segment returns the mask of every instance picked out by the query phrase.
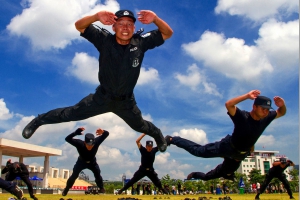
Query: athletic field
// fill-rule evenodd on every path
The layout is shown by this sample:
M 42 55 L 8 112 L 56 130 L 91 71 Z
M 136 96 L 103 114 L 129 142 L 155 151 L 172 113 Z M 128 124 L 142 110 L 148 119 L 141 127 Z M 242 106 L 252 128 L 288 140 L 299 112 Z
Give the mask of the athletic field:
M 58 200 L 62 199 L 67 200 L 97 200 L 95 199 L 104 200 L 141 200 L 188 200 L 188 198 L 191 200 L 198 200 L 205 196 L 207 200 L 211 199 L 212 200 L 217 200 L 226 199 L 224 195 L 212 195 L 208 194 L 194 195 L 112 195 L 108 194 L 100 195 L 69 195 L 65 196 L 57 195 L 49 195 L 44 194 L 35 196 L 40 200 Z M 264 194 L 260 195 L 260 200 L 287 200 L 290 198 L 286 192 L 282 194 Z M 231 194 L 227 196 L 234 200 L 254 200 L 256 194 L 245 194 L 241 195 L 237 194 Z M 0 200 L 6 200 L 13 195 L 7 194 L 0 194 Z M 295 200 L 299 199 L 299 193 L 294 193 Z M 32 200 L 27 193 L 25 196 L 28 200 Z

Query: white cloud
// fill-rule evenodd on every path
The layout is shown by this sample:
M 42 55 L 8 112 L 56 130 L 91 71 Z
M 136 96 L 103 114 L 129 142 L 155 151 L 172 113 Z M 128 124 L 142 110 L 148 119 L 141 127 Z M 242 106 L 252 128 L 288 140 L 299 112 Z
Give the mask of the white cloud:
M 159 74 L 157 70 L 153 68 L 149 68 L 147 71 L 143 66 L 140 71 L 140 75 L 137 82 L 137 85 L 141 85 L 150 84 L 154 85 L 155 84 L 158 82 L 159 82 Z
M 299 8 L 299 1 L 291 0 L 275 0 L 277 1 L 271 0 L 219 0 L 216 8 L 215 9 L 215 13 L 219 14 L 225 12 L 231 15 L 240 15 L 245 17 L 254 21 L 261 21 L 271 17 L 276 17 L 280 18 L 282 14 L 283 15 L 289 15 L 293 13 L 297 13 Z
M 275 66 L 282 70 L 287 70 L 287 68 L 298 66 L 299 58 L 299 20 L 292 21 L 286 22 L 288 23 L 283 22 L 279 22 L 273 19 L 271 19 L 263 24 L 259 30 L 259 37 L 256 41 L 257 46 L 264 51 L 273 64 Z
M 99 1 L 95 0 L 42 0 L 44 1 L 36 0 L 24 0 L 23 2 L 24 8 L 21 14 L 15 16 L 7 27 L 11 34 L 28 38 L 34 48 L 45 50 L 48 50 L 52 48 L 57 49 L 62 49 L 71 44 L 72 40 L 80 38 L 79 34 L 74 25 L 76 21 L 86 15 L 90 15 L 100 11 L 101 10 L 108 10 L 114 12 L 119 10 L 119 4 L 114 0 L 109 0 L 105 1 L 105 5 L 99 4 Z
M 205 131 L 195 128 L 193 129 L 183 129 L 178 132 L 174 132 L 173 135 L 174 136 L 179 136 L 183 138 L 187 139 L 196 143 L 203 145 L 208 143 L 208 139 L 207 139 Z
M 270 146 L 274 145 L 275 141 L 275 139 L 273 135 L 261 135 L 257 142 L 256 142 L 255 146 L 260 147 L 265 146 L 263 147 Z
M 13 113 L 10 113 L 9 109 L 6 107 L 6 103 L 5 103 L 3 98 L 0 98 L 0 120 L 5 120 L 9 119 L 13 117 Z
M 222 97 L 222 96 L 218 91 L 217 86 L 213 83 L 207 82 L 207 78 L 204 73 L 200 71 L 200 70 L 196 64 L 192 64 L 192 65 L 188 67 L 187 71 L 187 75 L 185 75 L 178 73 L 175 74 L 175 78 L 183 85 L 187 86 L 191 88 L 191 90 L 195 91 L 197 90 L 199 85 L 200 85 L 204 88 L 200 90 L 202 90 L 206 93 Z
M 213 32 L 207 31 L 204 32 L 199 40 L 195 42 L 191 42 L 187 44 L 183 44 L 182 47 L 184 51 L 196 60 L 204 63 L 204 65 L 216 71 L 225 75 L 230 78 L 236 79 L 240 81 L 244 81 L 253 82 L 253 80 L 258 80 L 260 75 L 267 72 L 269 73 L 273 71 L 273 67 L 271 65 L 264 52 L 255 46 L 250 46 L 246 45 L 244 39 L 232 38 L 225 39 L 225 35 Z
M 94 57 L 89 56 L 87 53 L 82 53 L 84 52 L 80 53 L 76 53 L 72 61 L 72 66 L 67 69 L 69 75 L 69 73 L 72 75 L 82 81 L 85 82 L 92 84 L 99 84 L 98 78 L 99 64 L 98 60 Z

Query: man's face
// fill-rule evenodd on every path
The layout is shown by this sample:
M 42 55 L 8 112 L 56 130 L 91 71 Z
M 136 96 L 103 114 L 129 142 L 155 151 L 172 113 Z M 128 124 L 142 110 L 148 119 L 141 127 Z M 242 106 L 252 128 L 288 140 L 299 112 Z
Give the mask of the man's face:
M 258 105 L 254 105 L 253 108 L 254 112 L 257 118 L 258 117 L 260 119 L 262 119 L 266 117 L 269 113 L 269 109 L 268 108 L 264 108 Z
M 116 38 L 118 43 L 122 45 L 124 45 L 129 44 L 130 40 L 132 37 L 135 30 L 135 26 L 133 21 L 131 18 L 127 17 L 120 17 L 113 26 L 113 30 L 116 34 Z
M 146 149 L 149 153 L 152 149 L 154 147 L 150 145 L 146 145 Z
M 95 145 L 89 145 L 85 143 L 85 145 L 88 151 L 89 150 L 90 151 L 93 147 Z

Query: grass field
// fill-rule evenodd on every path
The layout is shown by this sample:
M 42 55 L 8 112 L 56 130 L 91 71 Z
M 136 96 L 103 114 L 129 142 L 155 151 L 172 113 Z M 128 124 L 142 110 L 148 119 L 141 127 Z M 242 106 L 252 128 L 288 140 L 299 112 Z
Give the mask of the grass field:
M 62 198 L 65 200 L 97 200 L 95 199 L 102 200 L 109 200 L 128 199 L 151 200 L 184 200 L 188 198 L 192 200 L 198 200 L 200 196 L 201 197 L 206 197 L 208 200 L 208 198 L 212 200 L 218 200 L 225 197 L 225 195 L 212 195 L 208 194 L 192 195 L 112 195 L 108 194 L 100 195 L 69 195 L 62 197 L 64 196 L 58 195 L 44 195 L 46 194 L 41 195 L 37 194 L 36 197 L 40 200 L 59 200 Z M 288 193 L 283 193 L 285 194 L 262 194 L 260 197 L 261 200 L 288 200 L 289 198 Z M 227 195 L 233 200 L 254 200 L 255 196 L 255 194 L 245 194 L 241 195 L 237 194 L 229 194 L 231 195 Z M 2 200 L 6 200 L 10 197 L 12 197 L 12 195 L 8 194 L 0 194 L 0 199 Z M 294 193 L 294 197 L 298 200 L 299 199 L 299 195 L 298 193 Z M 24 194 L 27 199 L 27 200 L 31 200 L 31 199 L 28 194 Z

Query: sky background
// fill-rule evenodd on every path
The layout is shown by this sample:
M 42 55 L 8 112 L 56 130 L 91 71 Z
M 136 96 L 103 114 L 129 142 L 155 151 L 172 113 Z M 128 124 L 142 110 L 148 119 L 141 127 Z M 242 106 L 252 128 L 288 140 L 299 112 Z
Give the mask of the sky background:
M 77 20 L 105 9 L 114 12 L 120 9 L 131 9 L 135 14 L 141 10 L 152 10 L 170 25 L 174 32 L 173 36 L 161 46 L 147 52 L 143 62 L 139 79 L 134 91 L 137 103 L 145 119 L 152 121 L 166 135 L 178 135 L 201 144 L 217 141 L 233 132 L 233 124 L 227 113 L 224 105 L 227 100 L 246 93 L 254 89 L 260 90 L 262 95 L 270 97 L 281 96 L 285 101 L 287 108 L 287 115 L 272 122 L 265 131 L 256 144 L 256 150 L 271 150 L 287 156 L 297 164 L 299 163 L 299 1 L 291 0 L 217 0 L 190 0 L 182 1 L 166 0 L 162 1 L 116 0 L 99 1 L 95 0 L 32 0 L 12 1 L 0 0 L 1 5 L 0 32 L 1 61 L 0 86 L 0 137 L 8 139 L 61 149 L 63 156 L 50 158 L 50 167 L 72 169 L 78 156 L 76 149 L 65 141 L 66 136 L 81 126 L 86 128 L 85 133 L 94 133 L 98 127 L 110 131 L 109 137 L 103 142 L 98 151 L 97 158 L 104 180 L 121 180 L 123 172 L 129 179 L 140 165 L 140 154 L 135 142 L 141 133 L 133 131 L 128 125 L 111 112 L 81 121 L 41 126 L 31 138 L 27 140 L 22 137 L 21 133 L 24 127 L 37 115 L 56 108 L 74 105 L 87 95 L 94 92 L 99 83 L 97 79 L 98 67 L 98 52 L 92 44 L 80 36 L 74 25 Z M 176 179 L 184 179 L 190 172 L 197 171 L 207 172 L 223 161 L 221 158 L 202 158 L 194 157 L 184 150 L 172 145 L 163 153 L 157 152 L 154 167 L 160 178 L 167 174 Z M 44 158 L 24 158 L 24 164 L 42 166 Z M 253 100 L 247 100 L 238 104 L 239 109 L 251 111 Z M 146 32 L 157 28 L 154 24 L 144 25 L 137 21 L 135 29 L 144 28 Z M 111 27 L 101 25 L 99 22 L 95 24 L 112 31 Z M 140 142 L 145 146 L 145 141 L 152 138 L 147 136 Z M 85 170 L 92 180 L 94 179 L 89 171 Z M 4 157 L 3 165 L 9 157 Z M 84 139 L 83 135 L 76 138 Z

